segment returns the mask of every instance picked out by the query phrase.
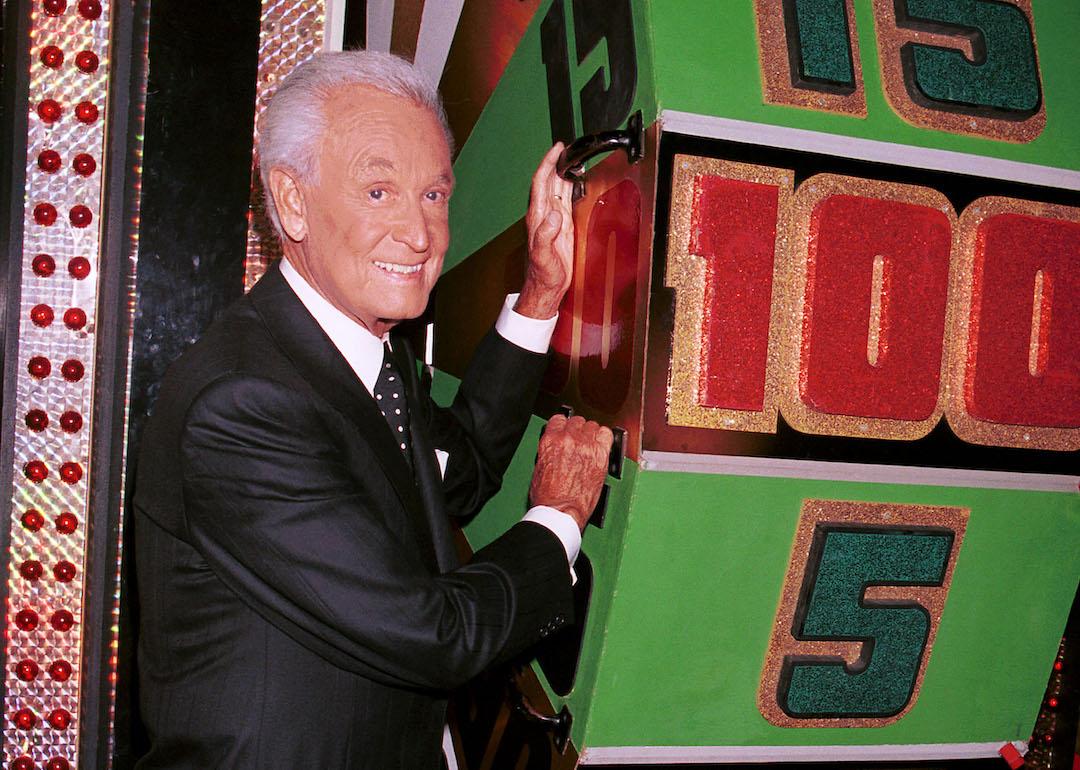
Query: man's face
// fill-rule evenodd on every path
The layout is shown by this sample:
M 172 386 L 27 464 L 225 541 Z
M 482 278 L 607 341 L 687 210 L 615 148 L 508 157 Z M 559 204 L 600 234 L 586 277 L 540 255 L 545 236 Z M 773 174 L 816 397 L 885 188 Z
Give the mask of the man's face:
M 286 239 L 286 255 L 301 274 L 333 305 L 379 336 L 399 321 L 421 315 L 440 272 L 449 242 L 448 205 L 453 179 L 449 149 L 438 120 L 425 108 L 412 101 L 364 86 L 339 87 L 325 103 L 328 119 L 326 135 L 320 141 L 318 183 L 302 186 L 304 236 L 292 244 Z

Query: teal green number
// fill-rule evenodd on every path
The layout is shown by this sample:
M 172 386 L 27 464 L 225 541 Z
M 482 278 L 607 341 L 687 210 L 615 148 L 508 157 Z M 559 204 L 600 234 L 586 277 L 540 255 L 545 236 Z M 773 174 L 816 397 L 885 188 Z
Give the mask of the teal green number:
M 787 656 L 783 665 L 777 702 L 791 717 L 888 717 L 900 712 L 911 698 L 930 629 L 930 619 L 926 610 L 914 602 L 869 603 L 862 596 L 867 585 L 942 585 L 954 537 L 951 532 L 931 529 L 900 531 L 818 527 L 807 567 L 806 578 L 792 631 L 797 640 L 862 640 L 862 657 L 850 668 L 838 657 Z
M 1032 30 L 1026 15 L 1014 5 L 996 0 L 901 0 L 897 5 L 899 18 L 901 9 L 906 5 L 906 17 L 898 19 L 898 25 L 969 37 L 972 41 L 976 61 L 968 61 L 961 50 L 908 43 L 902 50 L 903 63 L 910 82 L 919 93 L 912 93 L 912 99 L 927 106 L 970 108 L 1011 113 L 1019 119 L 1038 111 L 1040 101 L 1040 84 Z
M 856 85 L 853 64 L 845 0 L 784 0 L 785 22 L 788 28 L 788 42 L 793 74 L 797 72 L 801 85 L 809 87 L 824 86 L 825 90 L 851 92 Z

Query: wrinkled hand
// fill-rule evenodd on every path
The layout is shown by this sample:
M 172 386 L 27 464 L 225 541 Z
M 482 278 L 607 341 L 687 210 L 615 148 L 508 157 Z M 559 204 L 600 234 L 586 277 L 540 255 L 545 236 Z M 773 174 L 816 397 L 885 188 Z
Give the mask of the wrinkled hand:
M 568 418 L 557 414 L 550 419 L 540 440 L 537 460 L 530 488 L 531 505 L 546 505 L 571 515 L 583 531 L 596 505 L 606 476 L 609 455 L 614 436 L 609 429 L 579 416 Z
M 572 210 L 573 183 L 560 178 L 556 172 L 556 163 L 564 147 L 561 142 L 555 144 L 544 157 L 533 178 L 526 221 L 529 257 L 524 285 L 515 307 L 516 312 L 533 318 L 546 319 L 555 316 L 572 279 L 574 254 L 574 228 Z

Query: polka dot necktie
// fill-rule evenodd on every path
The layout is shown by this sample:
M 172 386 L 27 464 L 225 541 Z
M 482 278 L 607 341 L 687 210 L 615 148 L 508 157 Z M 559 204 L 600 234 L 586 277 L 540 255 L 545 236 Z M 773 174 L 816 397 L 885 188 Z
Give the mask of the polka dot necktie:
M 384 356 L 382 366 L 374 388 L 374 395 L 376 402 L 392 431 L 396 442 L 407 460 L 411 460 L 409 445 L 409 418 L 404 389 L 400 373 L 395 365 L 392 352 L 388 344 L 384 342 Z

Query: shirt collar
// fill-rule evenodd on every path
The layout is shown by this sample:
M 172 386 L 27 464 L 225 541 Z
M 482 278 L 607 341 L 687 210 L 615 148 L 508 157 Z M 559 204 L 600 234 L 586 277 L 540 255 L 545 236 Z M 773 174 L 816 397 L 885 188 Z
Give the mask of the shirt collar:
M 389 334 L 380 339 L 359 323 L 345 315 L 312 287 L 297 271 L 286 258 L 282 258 L 280 269 L 284 279 L 345 359 L 369 392 L 373 392 L 383 359 L 383 342 L 388 341 Z

